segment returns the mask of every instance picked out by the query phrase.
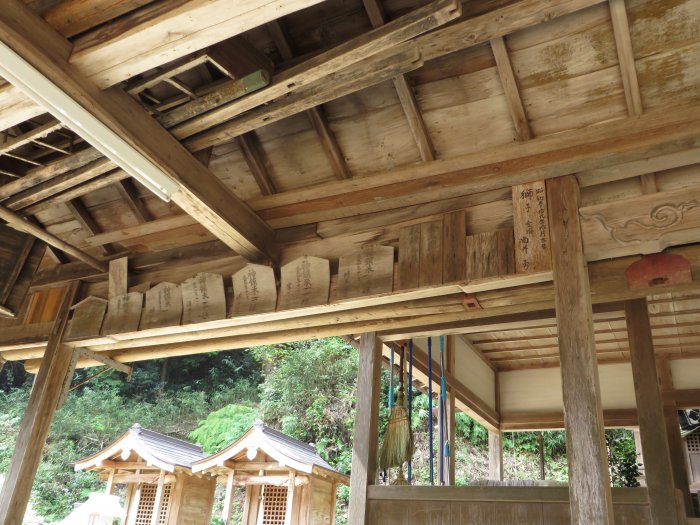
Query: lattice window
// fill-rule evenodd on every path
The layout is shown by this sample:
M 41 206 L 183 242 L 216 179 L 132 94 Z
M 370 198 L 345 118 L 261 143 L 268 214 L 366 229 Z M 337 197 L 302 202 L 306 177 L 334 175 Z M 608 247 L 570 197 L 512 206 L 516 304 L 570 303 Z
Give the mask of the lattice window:
M 696 433 L 693 433 L 686 438 L 687 447 L 689 452 L 700 452 L 700 434 Z
M 265 485 L 263 489 L 263 516 L 262 525 L 284 525 L 287 506 L 287 502 L 288 492 L 287 487 L 281 487 Z
M 157 484 L 142 484 L 140 490 L 140 497 L 135 520 L 133 525 L 150 525 L 154 507 L 157 488 Z M 164 484 L 158 520 L 158 525 L 165 525 L 168 517 L 172 491 L 172 484 Z

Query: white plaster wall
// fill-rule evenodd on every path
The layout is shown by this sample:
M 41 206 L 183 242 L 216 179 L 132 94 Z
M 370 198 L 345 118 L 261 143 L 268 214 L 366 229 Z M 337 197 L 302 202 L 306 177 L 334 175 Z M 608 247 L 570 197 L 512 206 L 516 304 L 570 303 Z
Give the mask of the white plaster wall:
M 559 411 L 563 410 L 563 403 L 561 377 L 559 368 L 510 371 L 500 372 L 499 377 L 501 400 L 501 409 L 502 413 Z M 602 404 L 604 409 L 612 409 L 635 408 L 636 406 L 631 366 L 626 364 L 599 365 L 599 372 Z
M 679 360 L 670 360 L 671 371 L 673 378 L 673 384 L 676 389 L 695 389 L 700 388 L 700 359 L 679 359 Z
M 458 337 L 455 337 L 455 378 L 474 392 L 478 396 L 489 406 L 494 409 L 496 408 L 495 381 L 495 372 Z

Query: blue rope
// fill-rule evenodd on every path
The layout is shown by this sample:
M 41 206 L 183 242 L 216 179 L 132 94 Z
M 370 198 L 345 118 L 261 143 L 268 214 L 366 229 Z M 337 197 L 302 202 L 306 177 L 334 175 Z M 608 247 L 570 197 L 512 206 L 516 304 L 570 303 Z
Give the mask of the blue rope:
M 440 373 L 441 383 L 439 414 L 440 421 L 439 430 L 439 461 L 439 476 L 440 486 L 445 484 L 444 468 L 445 460 L 444 448 L 445 440 L 444 428 L 445 424 L 445 411 L 446 385 L 444 371 L 444 353 L 445 345 L 444 336 L 440 336 Z
M 429 472 L 430 484 L 434 486 L 434 468 L 433 429 L 432 404 L 433 400 L 432 377 L 432 367 L 433 363 L 432 356 L 432 338 L 428 337 L 428 404 L 429 444 L 429 453 L 430 467 Z
M 390 374 L 389 383 L 388 402 L 388 406 L 390 412 L 393 407 L 394 403 L 394 390 L 393 386 L 394 366 L 394 351 L 392 347 L 390 350 L 391 354 L 390 355 Z
M 408 404 L 409 426 L 410 431 L 412 432 L 412 413 L 413 409 L 412 405 L 413 401 L 412 385 L 413 377 L 413 342 L 412 338 L 409 342 L 409 358 L 408 379 L 408 383 L 407 387 L 408 391 Z M 412 463 L 409 459 L 407 467 L 407 471 L 408 481 L 409 485 L 412 484 Z

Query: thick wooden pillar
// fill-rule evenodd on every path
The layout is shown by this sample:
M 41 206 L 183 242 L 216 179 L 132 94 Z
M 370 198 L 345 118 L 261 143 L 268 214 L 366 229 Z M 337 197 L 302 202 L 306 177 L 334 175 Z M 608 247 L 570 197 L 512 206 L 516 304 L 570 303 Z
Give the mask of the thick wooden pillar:
M 571 525 L 610 525 L 614 524 L 611 494 L 597 364 L 588 273 L 584 255 L 579 217 L 579 187 L 574 175 L 547 180 L 547 187 L 552 253 L 552 258 L 563 393 L 570 485 Z
M 367 521 L 367 487 L 375 483 L 377 468 L 377 452 L 380 376 L 382 357 L 382 344 L 374 332 L 362 334 L 360 341 L 356 410 L 351 471 L 349 510 L 349 522 L 355 525 L 364 525 Z
M 680 491 L 683 496 L 687 516 L 693 516 L 695 512 L 689 486 L 689 479 L 686 452 L 681 436 L 677 407 L 671 396 L 664 396 L 664 426 L 667 435 L 674 483 L 675 488 Z M 667 359 L 660 359 L 657 363 L 658 371 L 662 392 L 670 391 L 674 389 L 670 364 Z
M 656 367 L 652 335 L 648 314 L 646 298 L 625 302 L 625 312 L 632 369 L 633 375 L 642 448 L 646 462 L 645 469 L 652 525 L 670 525 L 679 523 L 679 515 L 675 500 L 673 476 L 668 441 L 664 426 L 664 417 L 663 404 Z
M 495 432 L 490 430 L 488 431 L 489 475 L 489 480 L 502 481 L 503 479 L 503 457 L 502 434 L 501 432 Z
M 68 287 L 56 317 L 39 370 L 35 379 L 25 415 L 21 425 L 10 466 L 0 496 L 0 525 L 22 525 L 34 479 L 41 459 L 51 423 L 70 364 L 72 356 L 72 349 L 61 344 L 66 329 L 70 306 L 74 303 L 79 290 L 80 282 L 75 282 Z

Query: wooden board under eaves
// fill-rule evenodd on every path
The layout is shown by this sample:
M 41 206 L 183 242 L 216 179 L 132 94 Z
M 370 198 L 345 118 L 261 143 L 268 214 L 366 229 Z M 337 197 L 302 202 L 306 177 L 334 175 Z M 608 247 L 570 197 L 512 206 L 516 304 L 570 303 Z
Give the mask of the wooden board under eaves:
M 328 302 L 330 286 L 330 266 L 328 260 L 310 256 L 303 256 L 281 267 L 281 284 L 277 311 L 325 304 Z
M 270 312 L 275 311 L 277 300 L 277 287 L 273 268 L 263 265 L 249 264 L 232 276 L 234 299 L 231 313 L 232 317 Z
M 162 282 L 145 292 L 145 304 L 140 324 L 140 330 L 170 326 L 175 326 L 180 324 L 182 316 L 183 306 L 182 293 L 179 285 L 166 282 Z
M 72 307 L 73 313 L 71 321 L 68 328 L 67 338 L 74 339 L 99 336 L 107 309 L 108 301 L 99 297 L 90 296 Z
M 181 285 L 183 308 L 182 321 L 184 325 L 217 320 L 226 319 L 226 299 L 222 275 L 211 273 L 199 273 L 195 277 L 185 280 Z
M 533 273 L 551 270 L 551 251 L 546 190 L 544 180 L 530 183 L 512 186 L 516 273 Z
M 132 332 L 137 331 L 139 326 L 143 305 L 143 294 L 138 292 L 132 292 L 127 294 L 111 298 L 108 304 L 107 313 L 101 331 L 102 335 Z
M 372 245 L 364 245 L 354 254 L 340 257 L 339 263 L 337 293 L 335 299 L 339 300 L 358 297 L 391 292 L 393 287 L 394 253 L 394 248 L 390 246 Z

